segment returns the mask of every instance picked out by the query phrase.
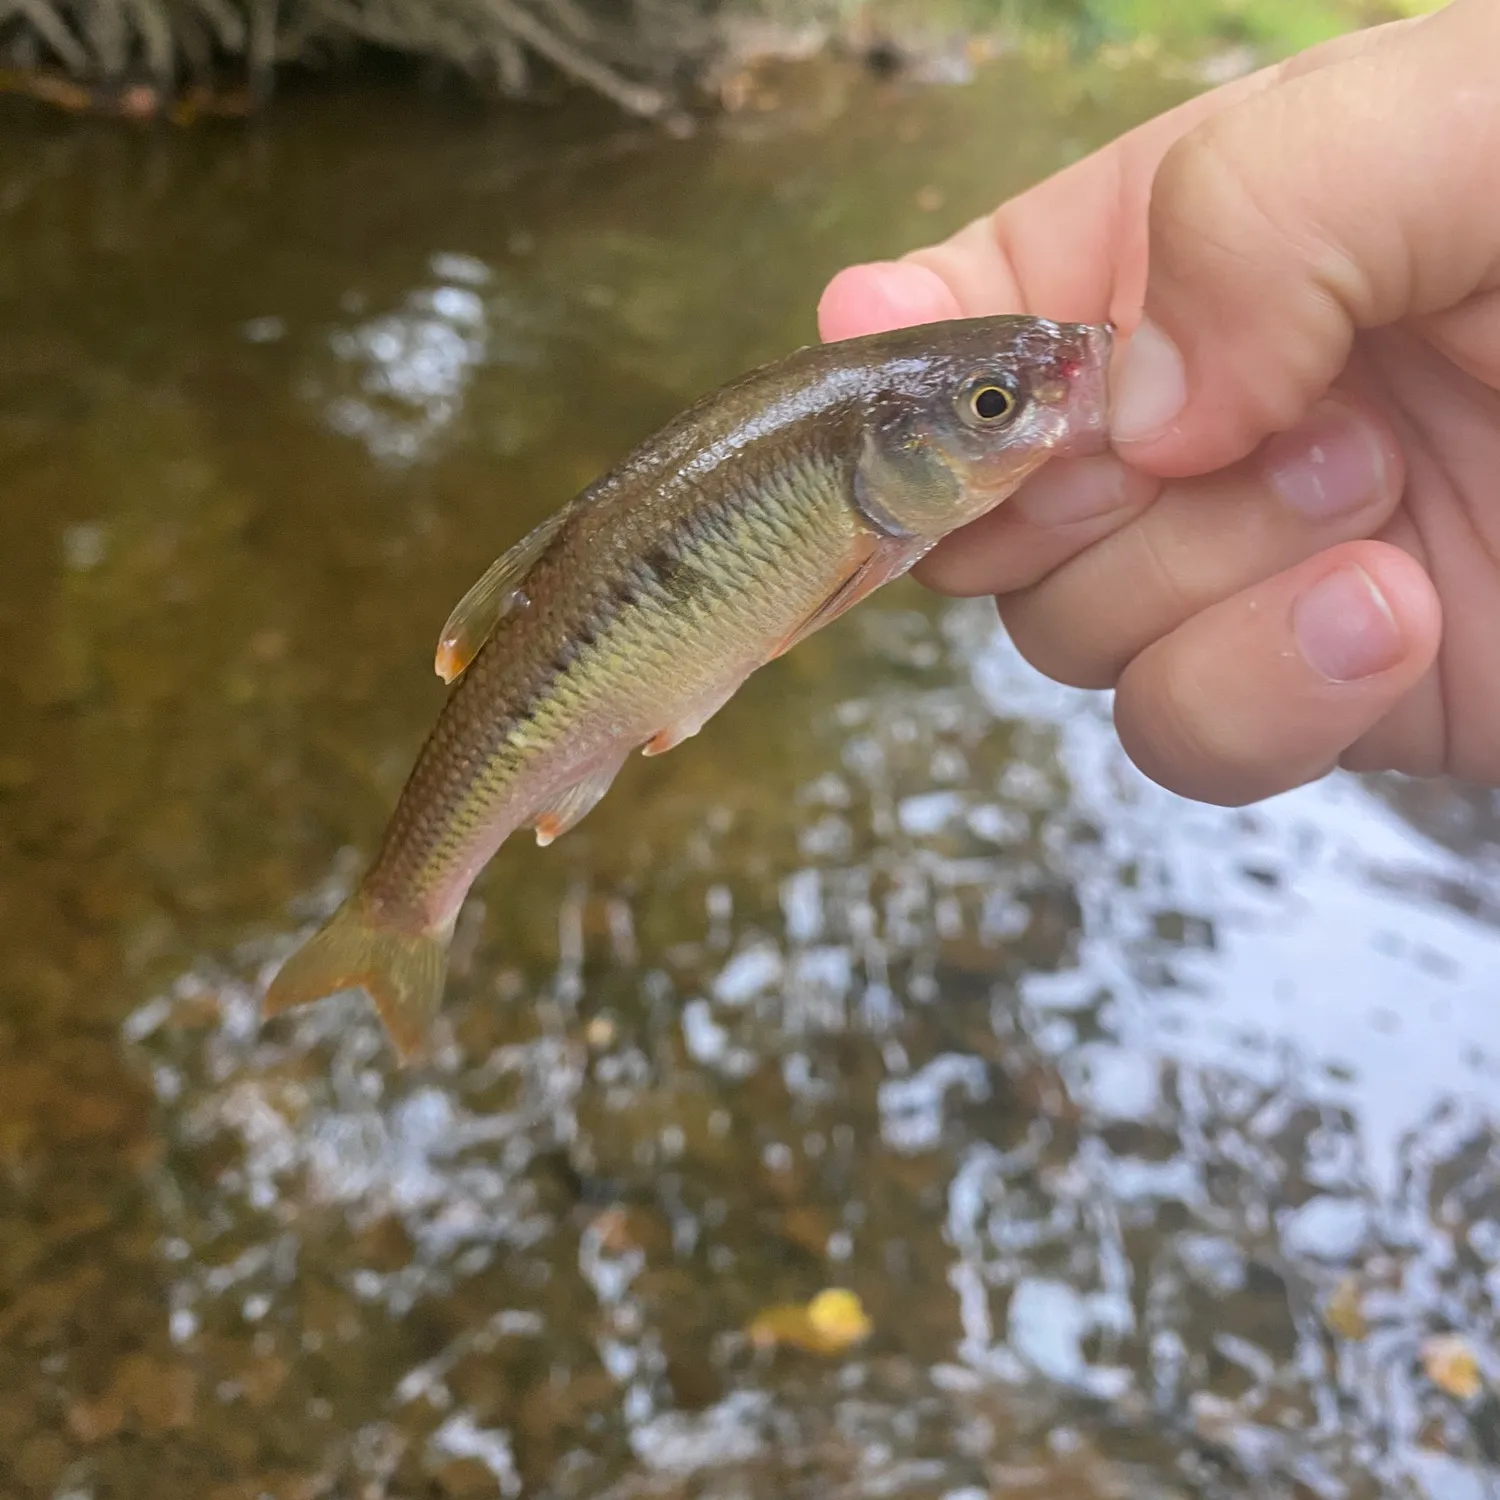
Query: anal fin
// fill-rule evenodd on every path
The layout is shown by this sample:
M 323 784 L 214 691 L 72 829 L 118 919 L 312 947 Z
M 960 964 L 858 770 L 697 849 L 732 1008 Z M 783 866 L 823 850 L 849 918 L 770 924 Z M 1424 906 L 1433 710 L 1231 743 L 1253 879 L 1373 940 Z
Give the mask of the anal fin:
M 521 586 L 526 575 L 546 549 L 567 516 L 566 507 L 539 525 L 499 557 L 468 591 L 449 616 L 441 632 L 434 663 L 436 673 L 449 684 L 463 672 L 497 625 L 524 596 Z
M 605 796 L 622 766 L 625 758 L 622 754 L 592 771 L 554 798 L 548 807 L 537 814 L 533 821 L 537 844 L 544 848 L 577 824 Z

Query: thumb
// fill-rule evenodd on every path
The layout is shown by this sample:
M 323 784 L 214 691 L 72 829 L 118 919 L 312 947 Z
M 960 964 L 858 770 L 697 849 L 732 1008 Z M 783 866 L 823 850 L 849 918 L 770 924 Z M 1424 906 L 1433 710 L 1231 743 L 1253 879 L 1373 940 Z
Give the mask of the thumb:
M 1451 307 L 1500 283 L 1500 194 L 1494 190 L 1494 162 L 1500 155 L 1500 89 L 1495 88 L 1494 59 L 1500 55 L 1500 6 L 1489 0 L 1458 0 L 1359 54 L 1256 93 L 1197 124 L 1166 153 L 1152 185 L 1144 314 L 1117 367 L 1112 422 L 1116 447 L 1133 464 L 1161 475 L 1203 473 L 1245 457 L 1265 435 L 1296 423 L 1343 369 L 1356 331 Z

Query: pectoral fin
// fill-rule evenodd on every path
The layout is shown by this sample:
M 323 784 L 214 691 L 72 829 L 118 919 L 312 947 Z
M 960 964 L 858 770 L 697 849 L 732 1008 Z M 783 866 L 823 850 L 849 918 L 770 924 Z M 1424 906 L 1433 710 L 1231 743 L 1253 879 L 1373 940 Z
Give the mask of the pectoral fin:
M 768 660 L 774 660 L 837 618 L 883 585 L 903 575 L 933 544 L 919 538 L 893 539 L 880 543 L 829 596 L 819 607 L 815 610 L 769 654 Z
M 536 816 L 534 826 L 537 844 L 543 848 L 577 824 L 606 794 L 622 766 L 624 757 L 620 756 L 591 772 L 585 777 L 568 788 L 552 801 L 551 805 Z
M 525 577 L 556 534 L 567 514 L 565 509 L 547 519 L 497 559 L 454 608 L 442 630 L 435 658 L 435 671 L 448 684 L 457 678 L 465 669 L 502 618 L 514 608 L 523 592 L 521 586 Z
M 876 542 L 828 598 L 767 654 L 766 661 L 775 659 L 853 606 L 884 583 L 906 571 L 929 545 L 910 538 Z M 665 753 L 696 734 L 742 687 L 745 673 L 740 675 L 730 684 L 717 687 L 682 710 L 676 720 L 659 730 L 643 747 L 642 753 L 649 758 Z

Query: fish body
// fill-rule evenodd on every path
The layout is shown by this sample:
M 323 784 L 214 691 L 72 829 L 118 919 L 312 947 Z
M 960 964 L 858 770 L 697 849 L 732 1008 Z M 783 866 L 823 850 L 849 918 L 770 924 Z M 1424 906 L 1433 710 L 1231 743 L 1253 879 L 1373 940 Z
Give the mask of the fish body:
M 263 1005 L 267 1016 L 352 986 L 369 991 L 401 1056 L 418 1053 L 441 997 L 453 924 L 472 882 L 511 832 L 530 825 L 545 845 L 596 805 L 633 749 L 659 754 L 697 732 L 755 670 L 912 565 L 948 532 L 994 507 L 1050 456 L 1103 449 L 1108 329 L 1018 316 L 952 321 L 803 349 L 696 402 L 497 561 L 454 611 L 442 634 L 435 665 L 455 685 L 410 775 L 371 868 L 344 906 L 279 972 Z

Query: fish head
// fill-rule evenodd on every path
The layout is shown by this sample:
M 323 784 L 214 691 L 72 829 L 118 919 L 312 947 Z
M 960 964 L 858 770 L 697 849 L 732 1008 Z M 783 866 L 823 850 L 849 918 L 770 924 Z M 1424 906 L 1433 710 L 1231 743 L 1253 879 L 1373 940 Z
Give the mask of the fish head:
M 867 406 L 855 483 L 857 501 L 871 522 L 893 534 L 935 540 L 994 508 L 1050 457 L 1098 454 L 1107 448 L 1107 374 L 1112 342 L 1111 327 L 1022 316 L 994 316 L 902 330 L 875 371 L 876 381 Z

